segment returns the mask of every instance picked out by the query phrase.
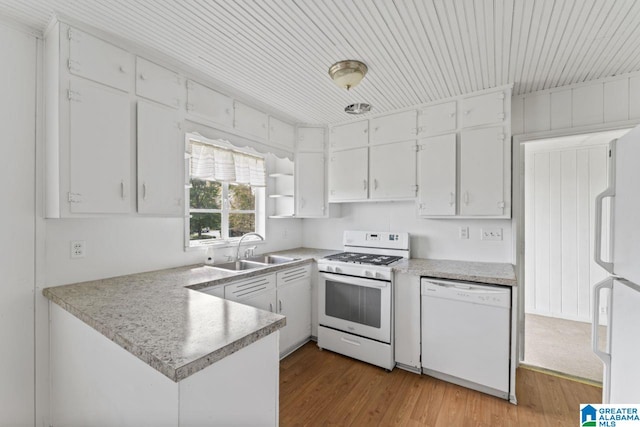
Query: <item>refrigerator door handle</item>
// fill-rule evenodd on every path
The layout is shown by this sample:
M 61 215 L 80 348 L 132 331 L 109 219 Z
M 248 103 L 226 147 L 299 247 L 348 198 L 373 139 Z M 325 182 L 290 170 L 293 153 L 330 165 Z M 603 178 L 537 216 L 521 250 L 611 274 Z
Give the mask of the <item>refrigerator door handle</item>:
M 609 371 L 611 360 L 611 354 L 605 351 L 601 351 L 599 348 L 599 336 L 598 332 L 599 320 L 600 298 L 602 289 L 613 289 L 613 279 L 610 277 L 595 285 L 593 289 L 594 294 L 592 318 L 592 348 L 597 357 L 602 360 L 606 367 L 606 372 Z M 611 338 L 610 337 L 611 313 L 611 303 L 612 293 L 610 293 L 610 297 L 608 303 L 609 306 L 607 311 L 608 315 L 607 328 L 607 339 Z
M 602 260 L 602 216 L 605 198 L 611 198 L 615 196 L 615 141 L 612 141 L 609 145 L 609 154 L 610 158 L 609 167 L 609 185 L 605 190 L 596 197 L 595 216 L 595 240 L 594 261 L 608 272 L 613 274 L 613 263 Z

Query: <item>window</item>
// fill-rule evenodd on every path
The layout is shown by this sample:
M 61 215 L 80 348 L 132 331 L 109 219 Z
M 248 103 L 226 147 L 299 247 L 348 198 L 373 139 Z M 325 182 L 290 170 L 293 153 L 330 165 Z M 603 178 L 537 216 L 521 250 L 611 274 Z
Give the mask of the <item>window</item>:
M 188 208 L 188 225 L 187 229 L 189 246 L 198 246 L 215 242 L 231 240 L 249 232 L 264 232 L 264 194 L 265 178 L 264 159 L 255 155 L 238 151 L 229 147 L 210 144 L 192 140 L 189 144 L 190 154 L 190 166 Z M 226 142 L 216 141 L 222 144 Z

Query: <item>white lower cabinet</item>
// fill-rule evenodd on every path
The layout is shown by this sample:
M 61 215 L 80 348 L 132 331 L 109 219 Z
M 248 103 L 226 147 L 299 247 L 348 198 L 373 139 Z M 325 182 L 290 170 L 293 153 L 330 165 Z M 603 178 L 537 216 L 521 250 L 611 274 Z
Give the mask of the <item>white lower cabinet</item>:
M 415 372 L 421 372 L 421 334 L 420 277 L 414 275 L 402 273 L 395 273 L 394 280 L 394 314 L 395 320 L 394 324 L 395 342 L 395 360 L 399 367 L 408 370 Z
M 302 266 L 294 267 L 271 274 L 267 274 L 238 281 L 224 286 L 224 298 L 267 311 L 279 313 L 287 317 L 286 326 L 280 329 L 280 357 L 284 357 L 303 344 L 311 337 L 311 265 L 307 264 Z M 201 291 L 216 296 L 222 296 L 218 286 Z

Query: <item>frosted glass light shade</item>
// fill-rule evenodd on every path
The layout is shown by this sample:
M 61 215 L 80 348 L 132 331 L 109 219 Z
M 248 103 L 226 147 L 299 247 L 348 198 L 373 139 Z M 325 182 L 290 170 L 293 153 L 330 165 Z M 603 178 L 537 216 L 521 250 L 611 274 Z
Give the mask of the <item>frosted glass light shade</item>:
M 367 66 L 363 62 L 352 60 L 347 60 L 338 62 L 332 65 L 329 70 L 329 74 L 337 85 L 348 90 L 361 82 L 368 70 Z

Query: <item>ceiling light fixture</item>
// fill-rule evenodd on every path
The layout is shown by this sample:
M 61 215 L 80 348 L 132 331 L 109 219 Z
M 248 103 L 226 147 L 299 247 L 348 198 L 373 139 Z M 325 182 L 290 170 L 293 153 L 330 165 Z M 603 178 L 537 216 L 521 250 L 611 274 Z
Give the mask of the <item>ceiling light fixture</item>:
M 329 75 L 338 86 L 348 90 L 359 84 L 366 74 L 368 70 L 367 66 L 363 62 L 355 60 L 344 60 L 334 63 L 329 69 Z

